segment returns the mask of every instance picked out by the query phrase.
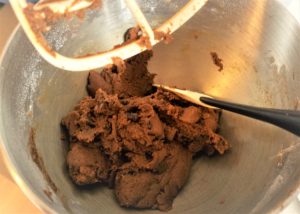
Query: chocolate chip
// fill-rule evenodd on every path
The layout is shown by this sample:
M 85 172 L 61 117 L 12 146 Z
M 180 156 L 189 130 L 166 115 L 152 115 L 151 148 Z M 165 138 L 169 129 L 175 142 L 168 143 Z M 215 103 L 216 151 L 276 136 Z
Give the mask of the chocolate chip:
M 128 101 L 124 99 L 122 99 L 120 100 L 121 104 L 126 105 L 128 105 Z
M 94 122 L 90 119 L 88 119 L 87 124 L 90 128 L 95 128 L 96 127 Z
M 146 159 L 148 160 L 152 160 L 153 159 L 152 152 L 151 151 L 147 151 L 145 154 Z
M 107 132 L 111 132 L 112 130 L 112 125 L 110 123 L 106 123 L 108 124 L 105 124 L 104 128 L 107 130 L 109 131 Z
M 156 169 L 159 175 L 160 174 L 161 174 L 165 172 L 168 168 L 168 167 L 167 163 L 163 161 L 163 162 L 160 163 Z
M 127 118 L 132 121 L 135 122 L 137 122 L 139 119 L 139 117 L 137 113 L 127 113 Z

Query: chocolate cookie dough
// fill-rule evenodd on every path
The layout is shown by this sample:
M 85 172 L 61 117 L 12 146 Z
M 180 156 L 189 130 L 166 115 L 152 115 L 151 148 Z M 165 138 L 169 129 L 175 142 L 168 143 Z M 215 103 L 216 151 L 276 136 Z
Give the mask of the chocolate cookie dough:
M 79 103 L 62 121 L 62 125 L 66 128 L 70 149 L 67 156 L 67 163 L 70 175 L 73 181 L 79 185 L 98 183 L 106 184 L 114 188 L 116 198 L 121 206 L 128 207 L 167 210 L 171 209 L 173 200 L 188 179 L 193 157 L 200 152 L 208 155 L 217 154 L 222 154 L 229 149 L 229 144 L 224 138 L 216 133 L 220 112 L 198 106 L 183 100 L 176 95 L 158 88 L 152 87 L 154 75 L 149 73 L 147 69 L 147 64 L 152 55 L 150 50 L 124 61 L 115 58 L 115 64 L 107 67 L 100 73 L 93 71 L 89 73 L 87 89 L 90 95 L 82 99 Z
M 222 71 L 224 68 L 223 61 L 218 55 L 216 52 L 212 52 L 210 53 L 214 64 L 219 68 L 218 71 Z

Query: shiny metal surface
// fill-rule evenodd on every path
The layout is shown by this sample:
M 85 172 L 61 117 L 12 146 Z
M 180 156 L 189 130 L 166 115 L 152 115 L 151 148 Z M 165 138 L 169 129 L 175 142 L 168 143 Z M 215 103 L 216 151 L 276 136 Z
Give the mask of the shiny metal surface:
M 299 96 L 300 88 L 300 26 L 292 16 L 275 0 L 249 1 L 240 0 L 235 1 L 211 0 L 199 13 L 174 35 L 174 42 L 169 45 L 160 44 L 154 48 L 155 54 L 150 64 L 150 70 L 158 74 L 156 82 L 168 85 L 174 85 L 204 92 L 213 96 L 231 101 L 264 107 L 270 107 L 296 109 L 300 106 Z M 40 58 L 19 28 L 15 33 L 2 60 L 0 74 L 0 133 L 2 146 L 7 156 L 9 166 L 16 181 L 31 199 L 46 212 L 71 213 L 137 213 L 138 211 L 121 209 L 115 202 L 112 191 L 105 187 L 100 186 L 94 189 L 78 189 L 71 182 L 66 173 L 64 154 L 66 150 L 60 140 L 60 119 L 85 95 L 86 71 L 76 74 L 58 70 L 45 62 Z M 209 158 L 201 157 L 195 161 L 189 181 L 176 199 L 171 213 L 262 213 L 277 212 L 287 204 L 289 198 L 293 195 L 300 185 L 300 139 L 278 128 L 236 115 L 224 112 L 221 123 L 221 132 L 232 143 L 232 151 L 222 157 Z M 62 24 L 55 34 L 48 37 L 60 51 L 73 55 L 108 47 L 120 42 L 125 29 L 134 24 L 119 0 L 109 4 L 105 1 L 103 8 L 103 15 L 94 17 L 93 21 L 82 26 L 87 31 L 75 39 L 70 31 L 71 25 Z M 42 175 L 31 159 L 27 145 L 30 127 L 35 127 L 37 148 L 44 161 L 46 169 L 60 191 L 52 194 L 52 202 L 43 192 L 49 188 Z M 163 20 L 165 16 L 175 11 L 176 5 L 164 0 L 159 8 L 145 1 L 143 5 L 148 17 L 153 16 L 153 25 Z M 216 51 L 223 60 L 224 68 L 223 72 L 218 72 L 210 57 L 210 51 Z M 124 21 L 122 22 L 112 21 L 111 16 Z M 146 213 L 160 213 L 157 211 L 142 211 Z M 167 5 L 170 10 L 162 15 Z

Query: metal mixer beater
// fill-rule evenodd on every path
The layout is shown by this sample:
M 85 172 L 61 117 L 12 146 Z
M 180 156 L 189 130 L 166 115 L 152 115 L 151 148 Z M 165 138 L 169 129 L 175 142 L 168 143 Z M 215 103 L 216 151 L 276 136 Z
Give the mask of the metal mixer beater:
M 50 25 L 62 18 L 68 18 L 76 14 L 80 18 L 84 17 L 85 11 L 88 10 L 95 10 L 101 6 L 101 0 L 42 0 L 35 4 L 29 3 L 25 0 L 10 0 L 13 9 L 24 31 L 31 42 L 43 58 L 51 64 L 62 69 L 72 71 L 78 71 L 89 70 L 101 67 L 107 64 L 113 63 L 113 58 L 118 57 L 124 60 L 152 47 L 159 42 L 165 39 L 187 21 L 199 10 L 204 6 L 207 0 L 191 0 L 187 3 L 174 15 L 154 30 L 152 29 L 136 1 L 137 0 L 124 0 L 127 6 L 130 10 L 136 21 L 141 32 L 141 36 L 137 39 L 127 44 L 117 47 L 107 51 L 87 55 L 83 57 L 68 57 L 54 51 L 47 42 L 43 34 L 51 30 L 51 26 Z

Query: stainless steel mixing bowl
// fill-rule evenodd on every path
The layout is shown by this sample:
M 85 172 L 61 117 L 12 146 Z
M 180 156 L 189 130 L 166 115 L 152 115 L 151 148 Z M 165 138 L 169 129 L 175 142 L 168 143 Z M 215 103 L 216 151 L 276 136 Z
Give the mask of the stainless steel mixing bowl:
M 170 45 L 160 44 L 154 48 L 155 55 L 150 64 L 150 70 L 158 74 L 156 81 L 162 83 L 203 91 L 213 96 L 241 103 L 266 107 L 297 109 L 299 105 L 300 82 L 300 27 L 294 19 L 276 0 L 237 0 L 233 1 L 219 0 L 210 0 L 204 8 L 174 35 L 174 41 Z M 86 94 L 85 88 L 87 72 L 73 73 L 59 70 L 46 63 L 36 52 L 28 41 L 21 29 L 17 28 L 8 45 L 2 60 L 0 76 L 0 123 L 1 143 L 14 179 L 37 206 L 47 212 L 70 213 L 136 213 L 141 211 L 123 209 L 118 206 L 110 189 L 99 186 L 94 188 L 80 189 L 73 185 L 67 174 L 64 154 L 66 150 L 60 139 L 60 120 Z M 260 213 L 277 212 L 288 203 L 288 199 L 297 192 L 300 181 L 300 139 L 276 127 L 223 111 L 221 123 L 221 132 L 232 145 L 232 150 L 222 157 L 201 157 L 195 160 L 189 181 L 176 199 L 173 208 L 169 213 Z M 91 51 L 106 49 L 121 41 L 123 32 L 135 23 L 122 1 L 107 1 L 103 3 L 100 14 L 95 15 L 79 29 L 75 38 L 73 28 L 77 23 L 63 23 L 48 37 L 57 50 L 66 54 L 76 55 Z M 143 8 L 152 25 L 156 25 L 176 11 L 186 1 L 149 1 L 143 0 Z M 32 126 L 36 131 L 35 141 L 37 149 L 43 160 L 46 170 L 58 189 L 57 193 L 52 191 L 30 155 L 28 145 L 29 133 Z M 224 61 L 224 70 L 220 72 L 211 61 L 210 51 L 216 51 Z M 143 213 L 160 213 L 148 210 Z

